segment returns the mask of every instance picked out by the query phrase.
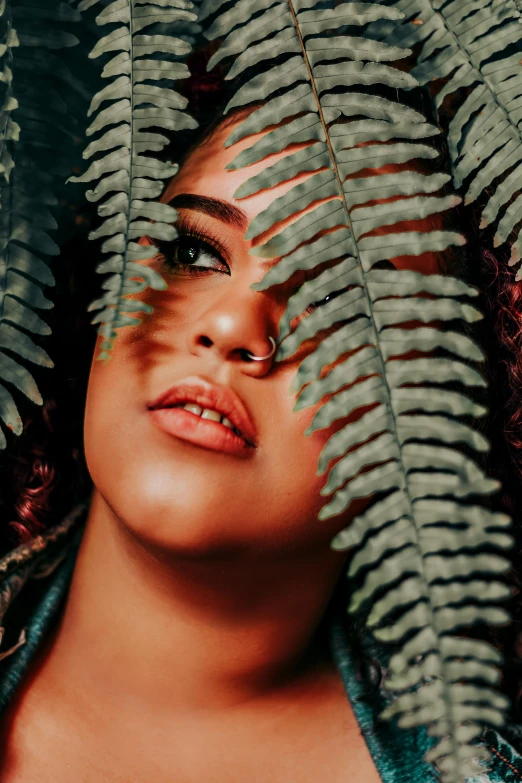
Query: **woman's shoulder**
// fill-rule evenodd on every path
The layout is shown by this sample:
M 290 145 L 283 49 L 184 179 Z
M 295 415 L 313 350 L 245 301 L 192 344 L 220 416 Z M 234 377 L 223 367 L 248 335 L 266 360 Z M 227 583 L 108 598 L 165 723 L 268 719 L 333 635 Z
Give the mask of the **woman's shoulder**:
M 4 713 L 31 658 L 53 622 L 59 615 L 68 591 L 89 505 L 88 501 L 83 501 L 75 506 L 67 516 L 43 534 L 37 536 L 7 553 L 0 560 L 0 718 Z
M 517 783 L 522 781 L 522 724 L 509 722 L 503 728 L 501 732 L 490 728 L 486 729 L 481 738 L 481 743 L 489 750 L 491 757 L 488 771 L 469 783 Z
M 384 721 L 381 717 L 383 711 L 395 697 L 382 686 L 390 654 L 389 649 L 379 642 L 371 635 L 360 631 L 357 635 L 358 650 L 354 650 L 347 625 L 337 613 L 332 619 L 330 630 L 332 655 L 344 685 L 346 693 L 379 772 L 383 783 L 440 783 L 440 775 L 433 764 L 425 761 L 426 754 L 432 749 L 437 740 L 429 734 L 426 725 L 405 730 L 399 727 L 395 721 Z M 505 725 L 499 730 L 486 726 L 475 742 L 489 752 L 488 764 L 477 763 L 481 771 L 472 778 L 468 778 L 466 783 L 520 783 L 522 779 L 522 725 L 508 718 Z

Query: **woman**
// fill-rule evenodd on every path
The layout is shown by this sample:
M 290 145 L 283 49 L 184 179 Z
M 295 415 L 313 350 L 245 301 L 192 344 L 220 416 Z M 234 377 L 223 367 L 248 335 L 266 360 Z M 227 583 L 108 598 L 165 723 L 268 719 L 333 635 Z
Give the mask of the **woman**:
M 315 473 L 322 446 L 345 420 L 303 436 L 319 405 L 295 413 L 289 387 L 313 340 L 276 367 L 272 363 L 278 323 L 288 298 L 304 282 L 301 274 L 264 294 L 250 287 L 264 276 L 268 262 L 247 252 L 262 239 L 246 240 L 245 231 L 254 218 L 297 180 L 238 200 L 233 195 L 245 179 L 285 156 L 285 151 L 243 170 L 229 171 L 226 165 L 267 131 L 224 148 L 224 141 L 244 114 L 223 120 L 190 153 L 160 199 L 179 210 L 179 240 L 158 244 L 158 254 L 146 262 L 172 281 L 167 290 L 147 292 L 154 313 L 138 327 L 120 332 L 109 364 L 92 361 L 85 407 L 85 457 L 93 486 L 92 493 L 43 538 L 4 557 L 5 636 L 0 651 L 0 692 L 3 717 L 2 783 L 48 779 L 58 781 L 277 781 L 360 780 L 366 783 L 436 780 L 435 769 L 422 760 L 431 739 L 421 730 L 403 731 L 378 719 L 387 699 L 379 685 L 386 654 L 363 635 L 359 651 L 349 639 L 344 623 L 343 576 L 347 553 L 332 550 L 328 544 L 364 506 L 360 501 L 326 522 L 317 520 L 326 478 Z M 494 752 L 489 771 L 476 778 L 476 783 L 505 783 L 522 778 L 522 757 L 495 732 L 489 729 L 479 741 Z M 429 252 L 411 263 L 417 271 L 436 272 L 441 260 Z

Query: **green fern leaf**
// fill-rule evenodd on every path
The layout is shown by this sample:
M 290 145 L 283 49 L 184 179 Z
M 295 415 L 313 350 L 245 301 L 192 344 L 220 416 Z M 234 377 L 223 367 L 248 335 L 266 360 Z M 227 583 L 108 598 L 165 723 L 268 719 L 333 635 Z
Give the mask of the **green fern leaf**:
M 458 110 L 449 125 L 448 136 L 455 186 L 464 190 L 466 204 L 487 198 L 482 213 L 481 228 L 496 224 L 495 248 L 509 241 L 511 245 L 510 265 L 519 265 L 522 253 L 522 196 L 517 195 L 522 174 L 522 140 L 520 99 L 522 95 L 522 68 L 520 64 L 522 37 L 520 6 L 513 0 L 480 2 L 480 0 L 454 0 L 450 3 L 439 0 L 394 0 L 393 7 L 406 13 L 403 25 L 393 27 L 381 20 L 368 27 L 367 35 L 394 45 L 420 46 L 420 55 L 412 74 L 422 85 L 442 80 L 434 102 L 439 110 L 447 96 L 456 96 L 461 88 L 466 88 L 466 97 L 457 104 Z M 522 279 L 522 270 L 518 270 L 517 279 Z
M 50 210 L 58 201 L 51 191 L 52 181 L 68 172 L 63 164 L 65 148 L 72 134 L 65 103 L 51 81 L 63 77 L 68 71 L 54 51 L 77 43 L 75 36 L 60 30 L 60 24 L 77 21 L 80 14 L 65 3 L 29 0 L 12 3 L 6 0 L 0 6 L 2 106 L 0 113 L 0 420 L 14 434 L 19 435 L 24 427 L 12 392 L 13 388 L 38 405 L 44 402 L 31 372 L 20 359 L 45 367 L 52 367 L 53 363 L 46 351 L 33 340 L 31 335 L 49 335 L 50 327 L 35 311 L 50 309 L 54 304 L 43 294 L 42 287 L 55 285 L 46 256 L 56 255 L 60 249 L 47 233 L 57 227 Z M 8 444 L 0 427 L 0 450 Z M 36 72 L 33 67 L 36 58 L 39 66 Z
M 119 328 L 141 323 L 137 312 L 151 313 L 151 306 L 126 296 L 143 292 L 148 286 L 160 291 L 168 285 L 157 272 L 140 263 L 158 253 L 155 247 L 139 245 L 138 241 L 145 233 L 154 239 L 169 241 L 178 236 L 174 225 L 178 213 L 172 208 L 155 202 L 163 190 L 162 180 L 172 177 L 178 167 L 172 163 L 164 163 L 146 153 L 162 152 L 170 138 L 156 130 L 175 131 L 196 127 L 196 123 L 185 111 L 187 101 L 171 87 L 156 84 L 165 80 L 176 81 L 189 75 L 187 66 L 178 60 L 190 51 L 190 43 L 175 35 L 184 23 L 194 22 L 197 18 L 190 0 L 113 0 L 96 17 L 97 25 L 114 24 L 115 28 L 97 42 L 89 56 L 93 58 L 111 54 L 101 76 L 111 81 L 93 97 L 88 115 L 93 118 L 86 135 L 95 137 L 84 150 L 84 159 L 94 159 L 83 176 L 69 178 L 75 182 L 98 182 L 86 195 L 93 203 L 109 196 L 97 209 L 104 222 L 89 235 L 91 239 L 105 238 L 101 250 L 111 254 L 109 260 L 98 265 L 97 272 L 112 272 L 102 286 L 104 293 L 89 305 L 89 311 L 97 311 L 91 322 L 100 323 L 99 332 L 104 337 L 98 359 L 108 359 Z M 169 30 L 169 35 L 143 33 L 151 24 Z M 98 0 L 82 0 L 78 9 L 85 10 L 95 5 Z
M 481 554 L 484 545 L 505 551 L 511 544 L 507 517 L 487 511 L 480 503 L 499 488 L 478 466 L 472 456 L 489 450 L 488 441 L 467 422 L 486 411 L 471 400 L 468 390 L 486 383 L 469 361 L 484 358 L 472 339 L 451 328 L 455 322 L 472 323 L 482 316 L 470 302 L 477 290 L 449 277 L 378 268 L 378 263 L 400 256 L 437 252 L 464 242 L 454 231 L 392 229 L 407 220 L 419 220 L 454 207 L 461 199 L 440 194 L 450 177 L 416 172 L 419 160 L 435 157 L 426 140 L 438 132 L 421 114 L 389 95 L 418 83 L 391 64 L 411 53 L 401 45 L 401 10 L 373 3 L 346 2 L 325 10 L 319 0 L 242 0 L 232 6 L 213 0 L 204 0 L 199 19 L 208 23 L 207 38 L 224 38 L 208 65 L 229 61 L 228 79 L 242 75 L 243 82 L 225 110 L 262 101 L 228 136 L 226 147 L 277 124 L 227 166 L 239 170 L 302 141 L 305 145 L 246 181 L 234 195 L 239 199 L 277 185 L 305 171 L 310 175 L 272 203 L 251 222 L 246 238 L 259 238 L 286 217 L 294 221 L 249 251 L 256 256 L 280 260 L 252 289 L 262 291 L 286 281 L 298 270 L 316 270 L 316 276 L 290 297 L 280 323 L 276 361 L 290 358 L 306 340 L 316 339 L 316 346 L 301 363 L 291 390 L 298 393 L 296 411 L 331 397 L 317 409 L 307 435 L 351 414 L 351 420 L 328 440 L 319 458 L 318 476 L 337 458 L 321 494 L 332 497 L 318 515 L 321 520 L 343 513 L 355 498 L 368 498 L 371 505 L 331 541 L 332 549 L 351 550 L 347 575 L 363 584 L 351 596 L 349 611 L 371 606 L 368 622 L 376 638 L 399 646 L 391 661 L 388 689 L 397 696 L 384 715 L 405 727 L 426 724 L 437 743 L 427 759 L 438 764 L 444 783 L 460 783 L 488 754 L 474 744 L 483 723 L 500 725 L 507 701 L 492 688 L 498 681 L 497 657 L 481 642 L 472 646 L 473 661 L 458 662 L 456 629 L 481 621 L 503 624 L 508 614 L 496 604 L 508 594 L 495 577 L 509 566 L 505 556 Z M 386 41 L 367 40 L 363 33 L 368 24 L 380 24 L 388 30 Z M 384 175 L 377 170 L 399 163 L 407 170 Z M 248 79 L 248 68 L 261 62 L 266 72 Z M 292 331 L 290 322 L 311 304 L 313 308 Z M 342 33 L 360 28 L 361 36 Z M 335 363 L 321 379 L 322 368 Z

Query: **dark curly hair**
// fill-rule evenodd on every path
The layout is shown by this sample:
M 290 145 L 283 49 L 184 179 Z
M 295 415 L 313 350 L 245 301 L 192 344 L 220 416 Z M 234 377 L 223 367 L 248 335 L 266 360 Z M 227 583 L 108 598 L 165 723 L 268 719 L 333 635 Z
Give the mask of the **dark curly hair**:
M 17 402 L 24 425 L 22 434 L 17 437 L 7 432 L 8 446 L 0 455 L 0 468 L 3 478 L 0 488 L 0 555 L 44 530 L 63 516 L 77 503 L 88 495 L 92 486 L 85 459 L 83 444 L 83 420 L 90 366 L 96 340 L 96 328 L 90 324 L 91 315 L 86 308 L 99 294 L 100 279 L 93 272 L 98 246 L 87 239 L 88 228 L 97 219 L 94 205 L 68 203 L 67 210 L 70 220 L 78 229 L 70 232 L 74 235 L 62 244 L 60 256 L 52 265 L 56 284 L 51 295 L 56 307 L 46 317 L 53 333 L 42 342 L 36 335 L 31 337 L 43 345 L 55 364 L 52 370 L 31 367 L 44 401 L 40 408 L 17 394 Z M 188 97 L 191 114 L 198 119 L 199 133 L 187 132 L 177 133 L 164 155 L 181 163 L 196 143 L 210 134 L 218 122 L 228 94 L 224 92 L 222 74 L 206 73 L 206 65 L 212 53 L 212 45 L 189 58 L 191 78 L 178 88 Z

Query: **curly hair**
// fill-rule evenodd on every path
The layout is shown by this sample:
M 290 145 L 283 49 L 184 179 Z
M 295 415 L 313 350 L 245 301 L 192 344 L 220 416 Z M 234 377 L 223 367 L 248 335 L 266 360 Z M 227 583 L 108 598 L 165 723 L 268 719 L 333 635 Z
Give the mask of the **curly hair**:
M 96 217 L 94 204 L 67 204 L 77 228 L 71 238 L 62 245 L 60 256 L 52 265 L 56 283 L 52 298 L 57 305 L 47 318 L 52 331 L 42 344 L 54 362 L 52 371 L 36 368 L 34 374 L 44 402 L 40 408 L 23 398 L 18 403 L 23 422 L 23 433 L 17 437 L 7 432 L 8 446 L 0 456 L 0 469 L 4 478 L 0 487 L 0 555 L 13 547 L 30 539 L 66 514 L 74 504 L 85 498 L 93 487 L 85 460 L 83 444 L 83 420 L 90 365 L 96 340 L 96 330 L 90 323 L 87 306 L 98 295 L 99 281 L 93 271 L 93 255 L 97 249 L 95 244 L 87 239 L 87 230 Z M 189 58 L 191 77 L 180 89 L 188 99 L 191 113 L 196 116 L 200 127 L 196 142 L 201 144 L 201 132 L 207 137 L 218 122 L 225 99 L 222 74 L 206 73 L 206 65 L 214 47 L 210 46 Z M 181 163 L 194 147 L 194 132 L 180 132 L 165 153 Z M 39 337 L 31 336 L 38 343 Z
M 35 377 L 44 402 L 40 408 L 24 399 L 17 401 L 23 421 L 23 432 L 17 437 L 10 433 L 7 447 L 0 455 L 0 468 L 3 478 L 0 490 L 0 511 L 2 522 L 0 533 L 0 551 L 5 551 L 31 538 L 68 513 L 74 504 L 85 497 L 91 485 L 83 450 L 83 415 L 90 364 L 96 336 L 86 309 L 98 289 L 92 271 L 92 248 L 85 238 L 76 236 L 66 242 L 53 270 L 56 282 L 53 298 L 56 305 L 47 318 L 53 333 L 42 343 L 55 363 L 52 370 L 36 368 Z

